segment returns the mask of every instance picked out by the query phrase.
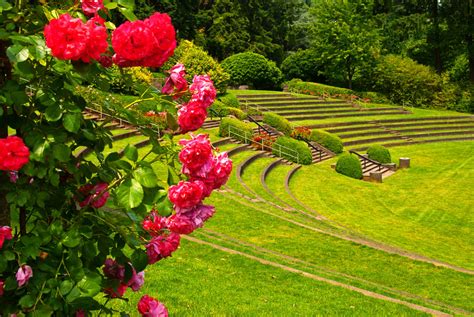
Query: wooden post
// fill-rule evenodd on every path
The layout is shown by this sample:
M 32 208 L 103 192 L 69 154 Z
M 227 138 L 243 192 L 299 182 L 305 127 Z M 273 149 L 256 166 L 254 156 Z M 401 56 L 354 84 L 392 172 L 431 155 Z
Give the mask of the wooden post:
M 406 168 L 410 168 L 410 158 L 400 158 L 399 161 L 399 168 L 401 169 Z

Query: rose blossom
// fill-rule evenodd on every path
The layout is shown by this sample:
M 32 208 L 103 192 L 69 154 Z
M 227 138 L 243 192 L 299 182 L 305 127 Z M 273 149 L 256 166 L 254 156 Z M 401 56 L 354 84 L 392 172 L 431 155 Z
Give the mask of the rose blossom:
M 212 167 L 212 161 L 213 157 L 211 144 L 209 140 L 208 135 L 201 134 L 196 136 L 191 135 L 191 140 L 180 140 L 179 144 L 184 146 L 179 155 L 179 161 L 183 164 L 181 172 L 189 176 L 196 176 L 205 177 L 209 171 Z
M 192 101 L 183 105 L 178 111 L 178 123 L 180 127 L 182 133 L 184 133 L 197 130 L 197 129 L 201 128 L 204 122 L 207 117 L 207 112 L 204 107 L 201 107 L 196 101 Z
M 136 272 L 134 268 L 133 269 L 133 274 L 130 280 L 128 281 L 127 285 L 132 288 L 133 291 L 136 292 L 140 290 L 144 283 L 145 272 L 144 271 L 137 273 Z
M 84 200 L 78 203 L 81 208 L 90 205 L 95 208 L 99 208 L 105 205 L 107 200 L 110 195 L 108 191 L 103 192 L 108 188 L 108 183 L 99 183 L 95 185 L 90 184 L 83 186 L 79 189 L 79 193 L 86 196 Z M 102 194 L 99 196 L 100 192 Z
M 185 181 L 181 181 L 176 185 L 174 185 L 169 188 L 168 195 L 171 202 L 176 206 L 182 208 L 189 208 L 194 206 L 201 202 L 203 191 L 204 184 L 199 181 L 189 182 Z
M 3 296 L 4 292 L 4 281 L 2 280 L 0 280 L 0 296 Z
M 185 75 L 185 68 L 183 64 L 178 64 L 174 66 L 169 71 L 170 75 L 167 79 L 162 89 L 162 94 L 174 94 L 173 98 L 175 99 L 182 95 L 186 91 L 188 87 L 188 83 L 184 77 Z
M 181 217 L 185 217 L 192 221 L 194 228 L 199 228 L 203 226 L 204 222 L 214 215 L 216 209 L 212 206 L 199 204 L 191 208 L 176 208 L 176 214 Z
M 189 234 L 193 232 L 196 228 L 194 225 L 194 221 L 186 216 L 175 214 L 167 218 L 167 226 L 170 231 L 175 233 L 182 234 Z
M 105 288 L 103 291 L 112 298 L 122 298 L 126 291 L 128 286 L 124 284 L 120 283 L 117 288 L 111 287 Z
M 149 18 L 143 21 L 139 20 L 132 22 L 126 22 L 115 29 L 112 35 L 112 45 L 116 54 L 113 57 L 114 63 L 121 67 L 139 66 L 152 67 L 159 67 L 163 65 L 174 52 L 176 45 L 176 37 L 174 28 L 171 23 L 171 19 L 167 14 L 155 13 Z
M 107 258 L 104 263 L 103 273 L 106 276 L 113 279 L 117 279 L 121 281 L 124 279 L 125 273 L 125 268 L 123 265 L 119 265 L 116 261 L 110 258 Z
M 147 295 L 144 295 L 140 300 L 137 306 L 139 313 L 144 317 L 168 317 L 168 312 L 165 306 L 154 298 Z
M 82 8 L 83 12 L 87 15 L 92 15 L 96 14 L 99 10 L 104 9 L 103 0 L 81 0 Z
M 27 283 L 29 279 L 33 276 L 33 272 L 31 267 L 27 265 L 22 265 L 18 270 L 16 274 L 16 279 L 18 283 L 18 286 L 21 287 Z
M 0 249 L 2 248 L 5 240 L 11 240 L 12 238 L 12 229 L 8 226 L 3 226 L 1 227 L 0 228 Z
M 29 162 L 29 157 L 30 153 L 28 148 L 20 137 L 16 136 L 7 136 L 9 137 L 0 140 L 0 170 L 9 171 L 17 171 Z
M 151 235 L 156 236 L 160 235 L 162 230 L 166 228 L 167 227 L 166 222 L 166 218 L 161 216 L 155 211 L 154 210 L 143 220 L 142 225 L 143 229 L 150 233 Z
M 213 82 L 208 75 L 196 75 L 193 80 L 193 84 L 189 87 L 192 94 L 192 100 L 201 103 L 202 107 L 207 108 L 213 103 L 216 98 L 216 90 L 214 87 Z
M 86 25 L 88 30 L 87 44 L 84 53 L 81 57 L 82 62 L 90 63 L 91 59 L 100 61 L 101 57 L 101 54 L 105 53 L 108 48 L 108 44 L 107 40 L 108 36 L 106 29 L 104 25 L 105 21 L 99 16 L 97 16 L 87 21 Z
M 153 237 L 151 241 L 146 246 L 148 258 L 148 263 L 153 264 L 162 259 L 170 256 L 178 248 L 180 241 L 180 235 L 175 233 L 171 233 L 165 237 L 165 235 Z

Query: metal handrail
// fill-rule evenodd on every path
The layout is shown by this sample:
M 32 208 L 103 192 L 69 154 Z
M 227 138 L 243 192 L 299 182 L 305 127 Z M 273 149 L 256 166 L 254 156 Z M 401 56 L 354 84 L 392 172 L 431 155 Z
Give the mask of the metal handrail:
M 260 129 L 261 129 L 270 135 L 271 133 L 271 131 L 270 131 L 262 125 L 259 122 L 249 115 L 247 115 L 247 117 L 249 120 L 257 125 L 259 133 L 260 133 Z
M 238 137 L 243 138 L 246 144 L 248 140 L 250 144 L 255 144 L 262 148 L 262 150 L 268 149 L 273 150 L 273 148 L 271 148 L 264 144 L 264 140 L 261 140 L 261 142 L 254 141 L 253 139 L 248 138 L 246 133 L 240 129 L 236 127 L 229 125 L 228 130 L 228 136 L 231 137 L 234 135 Z M 277 151 L 279 155 L 276 156 L 282 157 L 282 153 L 283 154 L 287 155 L 295 159 L 297 164 L 299 164 L 299 153 L 293 149 L 287 147 L 279 144 L 275 144 L 272 146 L 277 146 L 279 147 Z M 236 130 L 234 131 L 231 130 Z
M 319 159 L 321 162 L 323 150 L 315 146 L 310 142 L 304 138 L 302 140 L 311 148 L 316 150 L 318 152 L 319 156 Z
M 383 168 L 383 164 L 377 161 L 371 159 L 356 152 L 352 150 L 349 150 L 349 153 L 354 154 L 363 160 L 364 162 L 363 168 L 365 168 L 367 163 L 368 162 L 369 162 L 378 166 L 378 171 L 379 171 Z

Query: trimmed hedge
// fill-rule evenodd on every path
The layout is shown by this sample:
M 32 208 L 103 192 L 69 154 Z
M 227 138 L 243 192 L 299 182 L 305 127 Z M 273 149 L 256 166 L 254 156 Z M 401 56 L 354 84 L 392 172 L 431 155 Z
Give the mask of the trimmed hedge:
M 283 133 L 288 136 L 291 135 L 292 130 L 292 126 L 289 121 L 285 118 L 277 114 L 269 112 L 265 112 L 267 113 L 264 113 L 263 122 Z
M 335 153 L 338 154 L 343 152 L 343 143 L 341 139 L 337 136 L 328 132 L 319 130 L 311 130 L 310 140 L 318 143 Z
M 369 158 L 373 160 L 377 161 L 383 164 L 391 163 L 391 157 L 390 153 L 388 149 L 381 145 L 373 145 L 368 148 L 367 153 Z
M 228 112 L 229 110 L 229 115 L 232 115 L 239 119 L 239 120 L 243 120 L 247 118 L 247 114 L 243 111 L 240 109 L 232 107 L 227 107 Z
M 233 55 L 222 61 L 222 66 L 224 70 L 230 74 L 230 81 L 232 85 L 249 85 L 257 89 L 274 89 L 279 87 L 283 80 L 283 74 L 273 61 L 269 60 L 262 55 L 251 52 L 246 52 Z
M 277 156 L 282 157 L 288 160 L 299 164 L 308 165 L 312 163 L 312 154 L 306 143 L 294 139 L 289 137 L 281 136 L 277 138 L 277 139 L 273 145 L 272 153 Z M 289 151 L 288 149 L 295 150 L 298 154 L 298 161 L 295 157 L 293 151 Z M 285 147 L 287 148 L 281 148 L 280 145 Z
M 218 100 L 219 100 L 227 106 L 227 107 L 240 108 L 240 103 L 238 99 L 235 94 L 228 92 L 227 93 L 219 97 Z
M 327 95 L 350 95 L 354 94 L 354 91 L 344 88 L 337 87 L 316 83 L 309 82 L 305 82 L 295 79 L 287 82 L 288 88 L 290 92 L 305 94 L 318 96 Z
M 245 112 L 238 108 L 231 107 L 227 107 L 224 103 L 219 100 L 216 100 L 209 109 L 209 116 L 212 117 L 217 116 L 221 118 L 224 117 L 228 117 L 226 116 L 232 115 L 241 120 L 243 120 L 248 116 Z
M 361 179 L 363 175 L 362 173 L 362 169 L 361 164 L 359 160 L 356 156 L 349 154 L 345 154 L 341 155 L 336 164 L 336 171 L 341 174 L 357 179 Z
M 236 139 L 245 143 L 250 143 L 252 139 L 253 135 L 253 129 L 252 125 L 243 122 L 237 119 L 233 118 L 222 118 L 219 129 L 219 135 L 222 137 L 226 137 L 230 136 Z M 239 136 L 233 134 L 229 134 L 229 127 L 233 127 L 242 131 L 231 130 L 243 135 Z

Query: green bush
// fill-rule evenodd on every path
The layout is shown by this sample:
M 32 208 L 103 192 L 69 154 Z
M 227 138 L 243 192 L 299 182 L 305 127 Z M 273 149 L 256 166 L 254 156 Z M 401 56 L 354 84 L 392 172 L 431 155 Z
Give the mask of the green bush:
M 467 54 L 460 54 L 454 61 L 452 66 L 448 69 L 449 76 L 451 80 L 457 82 L 468 81 L 469 79 L 469 60 Z
M 312 163 L 312 154 L 306 143 L 289 137 L 279 136 L 273 145 L 272 149 L 272 153 L 277 156 L 282 157 L 288 160 L 299 164 L 308 165 Z
M 227 93 L 219 97 L 218 100 L 219 100 L 227 106 L 227 107 L 240 108 L 240 103 L 238 99 L 235 94 L 228 92 Z
M 225 59 L 222 63 L 224 70 L 230 74 L 230 83 L 233 85 L 249 85 L 257 89 L 274 89 L 279 87 L 283 80 L 283 76 L 280 70 L 273 61 L 268 60 L 262 55 L 251 52 L 246 52 L 233 55 Z
M 247 118 L 247 114 L 243 111 L 240 109 L 232 107 L 227 107 L 227 109 L 229 112 L 229 114 L 234 116 L 240 120 L 243 120 Z
M 337 154 L 342 153 L 343 151 L 343 143 L 341 139 L 337 136 L 332 134 L 325 131 L 315 130 L 311 130 L 310 140 L 316 142 L 320 144 L 331 151 Z
M 384 164 L 391 163 L 391 157 L 390 153 L 388 149 L 381 145 L 373 145 L 368 148 L 367 153 L 369 158 L 376 161 Z
M 209 55 L 203 49 L 189 41 L 183 40 L 176 49 L 174 54 L 165 64 L 162 68 L 162 70 L 166 71 L 170 69 L 178 63 L 182 63 L 186 69 L 186 78 L 190 83 L 195 75 L 203 75 L 208 74 L 213 81 L 216 88 L 219 94 L 224 94 L 226 91 L 229 78 L 229 74 L 224 71 L 220 64 Z
M 210 108 L 209 112 L 209 116 L 212 117 L 216 116 L 219 117 L 226 117 L 230 115 L 234 116 L 240 120 L 244 120 L 247 116 L 245 112 L 238 108 L 231 107 L 227 107 L 224 103 L 218 100 L 216 100 Z
M 442 78 L 427 66 L 422 65 L 409 58 L 393 55 L 388 55 L 381 58 L 374 72 L 374 85 L 377 91 L 386 94 L 391 101 L 398 104 L 419 107 L 427 107 L 431 105 L 436 93 L 442 92 Z
M 149 88 L 152 83 L 153 79 L 153 74 L 146 68 L 142 67 L 138 67 L 120 68 L 115 65 L 105 70 L 104 75 L 108 77 L 108 82 L 110 86 L 110 89 L 114 92 L 131 95 L 139 95 L 144 91 Z
M 362 173 L 362 169 L 361 164 L 359 160 L 356 156 L 349 154 L 345 154 L 341 155 L 336 164 L 336 171 L 341 174 L 357 179 L 361 179 L 363 175 Z
M 344 88 L 337 87 L 316 83 L 310 82 L 306 82 L 296 79 L 297 80 L 292 80 L 287 83 L 289 91 L 296 93 L 318 96 L 328 95 L 332 96 L 337 95 L 350 95 L 354 94 L 354 91 Z
M 264 113 L 263 122 L 283 133 L 288 136 L 291 135 L 292 129 L 292 127 L 289 121 L 285 118 L 277 114 L 269 112 L 265 112 L 267 113 Z
M 289 80 L 297 78 L 307 81 L 320 81 L 325 79 L 318 74 L 322 69 L 318 56 L 313 50 L 301 50 L 297 52 L 290 55 L 283 61 L 281 65 L 281 69 L 286 78 Z
M 223 118 L 220 124 L 219 131 L 219 135 L 222 137 L 226 137 L 230 136 L 245 143 L 249 143 L 252 139 L 253 135 L 253 129 L 252 125 L 243 122 L 237 119 L 233 118 Z M 229 134 L 229 131 L 234 132 Z

